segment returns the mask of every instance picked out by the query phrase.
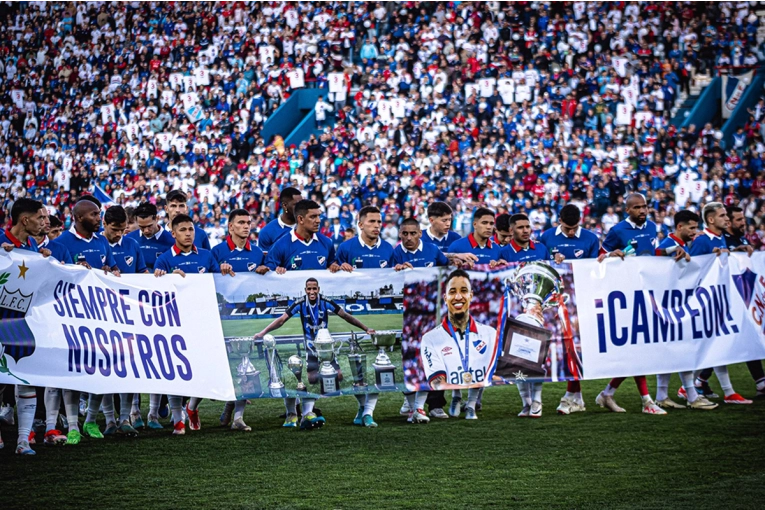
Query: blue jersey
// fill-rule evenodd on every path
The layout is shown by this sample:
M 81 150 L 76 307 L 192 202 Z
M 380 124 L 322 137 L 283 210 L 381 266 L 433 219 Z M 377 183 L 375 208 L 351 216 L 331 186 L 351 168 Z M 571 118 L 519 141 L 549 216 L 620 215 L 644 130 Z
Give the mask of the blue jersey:
M 86 239 L 79 235 L 73 227 L 64 232 L 54 241 L 64 246 L 68 251 L 74 264 L 82 261 L 86 262 L 93 268 L 100 269 L 105 266 L 114 267 L 116 266 L 111 247 L 105 237 L 94 233 L 90 239 Z
M 267 255 L 265 265 L 274 270 L 278 267 L 282 267 L 288 270 L 307 270 L 326 269 L 335 261 L 335 251 L 334 246 L 330 239 L 319 233 L 314 234 L 312 238 L 306 242 L 297 236 L 294 230 L 287 235 L 282 236 L 271 248 Z
M 110 244 L 117 267 L 121 273 L 130 274 L 144 273 L 147 272 L 147 267 L 144 261 L 142 253 L 137 241 L 123 236 L 118 243 Z
M 429 229 L 427 229 L 422 231 L 422 242 L 426 244 L 433 244 L 443 251 L 446 251 L 448 247 L 456 241 L 462 238 L 461 236 L 455 232 L 450 230 L 443 238 L 439 238 L 432 236 Z
M 55 240 L 51 241 L 46 237 L 44 243 L 38 247 L 43 248 L 48 248 L 51 252 L 51 256 L 60 262 L 64 264 L 74 264 L 71 256 L 66 248 Z
M 294 229 L 294 225 L 290 226 L 282 222 L 280 217 L 277 218 L 269 222 L 260 232 L 258 239 L 258 245 L 263 252 L 268 252 L 275 243 L 285 235 L 290 233 Z
M 231 265 L 234 272 L 254 272 L 259 266 L 263 265 L 264 260 L 264 256 L 262 251 L 259 247 L 252 244 L 247 240 L 243 248 L 238 248 L 229 235 L 224 242 L 220 243 L 212 249 L 212 254 L 218 264 L 227 263 Z
M 479 259 L 474 263 L 479 264 L 488 264 L 492 261 L 496 261 L 500 259 L 500 255 L 502 248 L 497 244 L 491 238 L 487 239 L 486 243 L 482 248 L 479 244 L 472 233 L 466 237 L 459 239 L 454 242 L 448 247 L 447 252 L 452 253 L 470 253 L 475 255 Z
M 501 251 L 500 258 L 509 263 L 525 262 L 530 261 L 548 260 L 552 259 L 546 246 L 541 243 L 530 241 L 527 247 L 523 248 L 512 239 L 509 244 Z
M 573 237 L 568 237 L 562 232 L 561 227 L 548 229 L 540 237 L 540 242 L 546 246 L 550 251 L 554 259 L 554 253 L 561 253 L 567 260 L 580 259 L 597 258 L 599 254 L 600 244 L 598 236 L 592 232 L 583 228 L 579 227 Z
M 329 313 L 337 314 L 341 309 L 336 303 L 319 295 L 316 303 L 311 304 L 306 296 L 304 299 L 296 301 L 285 312 L 290 318 L 299 315 L 301 320 L 306 347 L 312 351 L 314 350 L 313 342 L 319 329 L 324 329 L 328 328 Z
M 194 225 L 195 232 L 194 245 L 196 248 L 211 251 L 211 247 L 209 239 L 205 231 L 201 228 L 196 225 Z
M 617 249 L 624 251 L 630 244 L 634 247 L 636 255 L 641 256 L 654 256 L 656 247 L 658 246 L 656 225 L 652 221 L 647 221 L 639 227 L 628 220 L 623 220 L 612 227 L 609 231 L 603 243 L 603 249 L 609 253 Z
M 143 256 L 144 261 L 148 269 L 152 270 L 158 257 L 170 249 L 176 243 L 171 233 L 164 229 L 160 228 L 158 232 L 153 236 L 148 238 L 143 235 L 139 229 L 126 235 L 125 237 L 135 240 L 138 244 Z
M 403 244 L 399 244 L 393 251 L 392 262 L 394 266 L 400 264 L 409 263 L 414 267 L 436 267 L 448 265 L 448 259 L 440 249 L 434 244 L 420 242 L 419 246 L 414 251 L 410 251 L 405 248 Z
M 379 238 L 376 244 L 372 246 L 368 246 L 361 240 L 361 236 L 342 242 L 337 251 L 336 260 L 338 264 L 349 263 L 354 269 L 369 268 L 387 268 L 392 266 L 393 247 L 388 243 Z
M 197 248 L 196 246 L 192 246 L 192 251 L 185 253 L 181 252 L 175 244 L 173 247 L 158 258 L 155 265 L 155 270 L 159 269 L 170 273 L 177 269 L 179 269 L 186 273 L 216 273 L 220 272 L 219 266 L 212 255 L 211 251 Z
M 38 253 L 39 249 L 37 244 L 35 240 L 30 236 L 28 236 L 27 242 L 23 243 L 18 239 L 11 233 L 10 229 L 4 229 L 0 231 L 0 245 L 5 244 L 13 244 L 15 248 L 22 249 L 33 252 Z
M 702 233 L 695 238 L 691 244 L 689 252 L 691 256 L 711 254 L 715 248 L 727 249 L 726 241 L 722 235 L 718 236 L 707 229 L 705 229 Z

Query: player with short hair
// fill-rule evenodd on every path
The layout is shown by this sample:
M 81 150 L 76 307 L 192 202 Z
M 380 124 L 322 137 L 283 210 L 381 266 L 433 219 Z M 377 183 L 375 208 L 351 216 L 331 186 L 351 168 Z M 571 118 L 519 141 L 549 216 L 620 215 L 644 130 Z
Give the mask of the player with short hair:
M 601 262 L 609 257 L 618 257 L 622 259 L 626 256 L 632 255 L 643 256 L 654 256 L 657 245 L 657 227 L 653 222 L 647 219 L 648 213 L 648 206 L 644 196 L 638 193 L 632 193 L 626 197 L 625 204 L 628 217 L 615 225 L 610 229 L 602 245 L 598 261 Z M 596 404 L 612 411 L 622 413 L 627 411 L 617 404 L 613 398 L 616 390 L 626 378 L 620 377 L 612 379 L 606 387 L 596 398 Z M 642 412 L 646 414 L 662 415 L 667 413 L 654 403 L 649 394 L 646 376 L 634 376 L 641 398 L 643 406 Z
M 125 235 L 127 238 L 135 240 L 139 246 L 148 270 L 153 270 L 157 258 L 171 248 L 175 243 L 172 233 L 160 227 L 158 223 L 158 211 L 156 206 L 149 202 L 142 202 L 134 211 L 136 218 L 137 229 Z
M 440 250 L 444 251 L 453 243 L 462 237 L 451 229 L 453 214 L 453 210 L 448 204 L 444 202 L 437 201 L 430 204 L 427 208 L 427 217 L 430 224 L 427 230 L 423 230 L 422 241 L 427 244 L 435 244 Z
M 599 257 L 600 243 L 598 236 L 581 226 L 581 213 L 577 205 L 569 204 L 561 209 L 559 216 L 560 222 L 558 226 L 547 230 L 540 237 L 540 242 L 546 246 L 556 263 L 561 264 L 564 260 L 593 259 Z M 567 384 L 567 390 L 561 400 L 556 412 L 562 415 L 566 415 L 576 412 L 585 412 L 586 408 L 581 393 L 581 382 L 577 380 L 569 380 Z
M 689 252 L 692 257 L 714 253 L 719 256 L 730 251 L 723 235 L 730 223 L 727 211 L 721 202 L 710 202 L 703 207 L 702 215 L 706 228 L 695 238 L 691 244 Z M 752 401 L 743 397 L 734 390 L 730 377 L 727 366 L 719 366 L 714 368 L 697 371 L 695 384 L 697 392 L 708 398 L 717 398 L 707 382 L 713 370 L 724 392 L 724 402 L 730 404 L 752 404 Z
M 47 235 L 48 235 L 49 240 L 53 241 L 59 237 L 63 231 L 63 223 L 58 217 L 53 215 L 49 215 L 50 228 Z
M 431 267 L 437 267 L 449 265 L 449 260 L 437 246 L 435 243 L 424 243 L 422 240 L 422 231 L 419 227 L 419 222 L 413 218 L 407 218 L 401 224 L 399 231 L 399 238 L 401 242 L 393 249 L 392 263 L 397 271 L 408 268 Z
M 179 274 L 184 277 L 186 273 L 219 273 L 233 276 L 231 265 L 225 262 L 219 265 L 209 250 L 198 248 L 195 244 L 196 229 L 192 219 L 184 214 L 175 214 L 171 226 L 175 243 L 171 249 L 163 254 L 157 259 L 154 270 L 155 277 L 160 277 L 170 273 Z M 168 396 L 168 398 L 174 424 L 173 435 L 185 435 L 185 423 L 183 417 L 182 396 Z M 197 430 L 201 428 L 197 407 L 201 400 L 192 396 L 186 409 L 190 430 Z
M 11 226 L 0 231 L 0 245 L 4 250 L 9 252 L 16 248 L 36 253 L 40 252 L 34 237 L 40 234 L 45 220 L 42 211 L 43 205 L 38 201 L 27 198 L 18 198 L 11 208 Z M 23 455 L 35 455 L 35 451 L 30 447 L 29 438 L 31 433 L 37 406 L 37 396 L 35 387 L 27 385 L 16 385 L 16 408 L 18 420 L 18 433 L 16 454 Z M 46 249 L 46 256 L 51 253 Z M 3 443 L 0 437 L 0 448 Z
M 674 257 L 676 261 L 685 260 L 690 261 L 690 256 L 686 250 L 697 234 L 700 218 L 697 214 L 688 210 L 683 210 L 674 215 L 675 232 L 671 233 L 661 242 L 656 250 L 656 256 L 667 256 Z M 719 406 L 697 393 L 694 384 L 693 371 L 679 373 L 683 385 L 677 394 L 683 398 L 687 399 L 687 407 L 695 409 L 711 410 Z M 657 383 L 656 404 L 663 408 L 677 408 L 682 409 L 686 407 L 678 404 L 669 398 L 668 391 L 671 374 L 657 374 Z
M 495 221 L 495 233 L 493 239 L 496 244 L 501 247 L 504 247 L 509 244 L 512 237 L 512 228 L 510 222 L 511 215 L 507 213 L 503 213 L 496 216 Z
M 291 232 L 296 227 L 296 217 L 294 213 L 294 208 L 297 203 L 302 200 L 302 195 L 301 191 L 293 187 L 286 187 L 280 192 L 279 199 L 279 204 L 282 210 L 281 214 L 267 224 L 260 232 L 258 238 L 258 245 L 264 253 L 267 253 L 276 242 L 283 236 Z
M 40 249 L 44 248 L 50 251 L 50 256 L 57 260 L 63 264 L 72 264 L 71 256 L 63 245 L 52 242 L 61 234 L 62 228 L 62 222 L 56 217 L 51 215 L 46 207 L 42 206 L 41 210 L 43 215 L 43 226 L 39 234 L 33 237 L 37 243 Z M 55 223 L 56 227 L 51 226 Z
M 339 269 L 339 265 L 335 262 L 335 249 L 331 240 L 319 232 L 321 220 L 321 212 L 319 204 L 311 200 L 301 200 L 294 207 L 294 213 L 296 220 L 296 227 L 287 235 L 282 236 L 271 248 L 266 257 L 266 266 L 271 270 L 275 270 L 278 275 L 290 270 L 329 269 L 334 273 Z
M 75 204 L 72 212 L 74 223 L 70 229 L 62 233 L 55 242 L 61 244 L 68 250 L 74 264 L 82 265 L 86 267 L 99 269 L 119 275 L 119 270 L 114 259 L 112 250 L 105 238 L 98 235 L 102 223 L 100 210 L 92 200 L 81 200 Z
M 468 387 L 468 401 L 465 407 L 465 417 L 472 420 L 477 419 L 476 405 L 480 388 L 485 387 L 491 380 L 491 375 L 497 356 L 496 331 L 493 327 L 476 322 L 470 315 L 470 307 L 473 297 L 472 286 L 468 273 L 458 268 L 449 274 L 445 282 L 444 301 L 447 307 L 447 313 L 440 325 L 424 334 L 420 346 L 420 356 L 426 378 L 433 389 Z
M 284 313 L 259 332 L 254 335 L 254 339 L 260 340 L 268 333 L 280 328 L 292 317 L 299 316 L 302 324 L 306 357 L 306 367 L 310 384 L 314 384 L 318 381 L 319 360 L 315 350 L 314 344 L 318 331 L 322 329 L 328 329 L 329 313 L 334 314 L 348 323 L 364 331 L 370 335 L 376 334 L 374 330 L 367 327 L 357 319 L 349 314 L 333 301 L 325 298 L 320 292 L 319 281 L 315 278 L 307 278 L 305 285 L 305 298 L 294 302 Z M 310 398 L 302 398 L 303 416 L 300 423 L 300 428 L 304 430 L 323 427 L 325 420 L 323 416 L 317 416 L 313 411 L 316 399 Z M 378 427 L 373 418 L 377 394 L 373 394 L 375 398 L 365 399 L 364 407 L 360 407 L 354 420 L 354 425 L 363 425 L 367 427 Z M 289 428 L 297 427 L 296 398 L 285 398 L 287 415 L 283 426 Z M 342 374 L 336 360 L 331 363 L 338 372 L 339 380 L 342 380 Z
M 388 242 L 384 242 L 380 235 L 382 224 L 382 217 L 379 208 L 372 206 L 365 206 L 358 213 L 358 226 L 360 234 L 357 238 L 345 241 L 339 245 L 336 256 L 336 260 L 341 270 L 351 272 L 355 269 L 368 268 L 388 268 L 393 266 L 392 262 L 393 248 Z
M 495 213 L 490 209 L 479 207 L 474 213 L 472 222 L 473 230 L 466 238 L 459 239 L 452 243 L 448 248 L 449 253 L 471 253 L 477 257 L 476 264 L 481 264 L 494 266 L 500 258 L 501 247 L 494 242 L 493 238 L 495 226 Z
M 235 209 L 228 216 L 228 235 L 225 241 L 215 246 L 212 251 L 213 256 L 219 264 L 230 263 L 234 272 L 251 272 L 259 274 L 264 274 L 270 270 L 264 264 L 264 252 L 256 245 L 249 241 L 251 226 L 251 215 L 246 209 Z M 247 399 L 240 400 L 227 402 L 221 415 L 220 421 L 223 426 L 230 426 L 232 430 L 251 431 L 250 427 L 243 421 L 243 414 Z
M 180 214 L 185 215 L 189 215 L 188 203 L 188 198 L 187 194 L 180 190 L 173 190 L 166 194 L 166 205 L 167 221 L 166 230 L 172 231 L 172 223 L 175 217 Z M 195 233 L 194 244 L 198 249 L 211 250 L 210 240 L 204 230 L 195 224 L 194 227 Z

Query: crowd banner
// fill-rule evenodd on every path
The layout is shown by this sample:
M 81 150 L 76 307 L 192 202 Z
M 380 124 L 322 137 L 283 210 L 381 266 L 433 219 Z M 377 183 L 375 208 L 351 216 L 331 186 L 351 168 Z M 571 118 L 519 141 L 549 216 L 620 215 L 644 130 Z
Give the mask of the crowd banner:
M 272 398 L 301 396 L 324 397 L 405 390 L 401 351 L 404 275 L 391 270 L 377 269 L 363 269 L 352 272 L 296 271 L 279 275 L 272 271 L 264 275 L 240 273 L 233 277 L 215 274 L 218 308 L 228 351 L 230 372 L 238 398 Z M 350 323 L 349 319 L 358 321 L 375 334 L 370 335 Z M 266 333 L 264 329 L 281 318 L 284 322 Z
M 614 258 L 601 263 L 590 260 L 573 261 L 585 375 L 589 378 L 600 378 L 685 371 L 765 358 L 765 336 L 763 332 L 763 316 L 765 312 L 765 253 L 755 253 L 750 257 L 741 253 L 695 257 L 690 261 L 675 262 L 669 258 L 636 257 L 623 261 Z
M 125 275 L 118 277 L 78 266 L 64 266 L 38 255 L 15 250 L 9 253 L 0 251 L 0 383 L 22 384 L 78 390 L 93 393 L 138 392 L 196 396 L 228 400 L 234 397 L 220 321 L 209 313 L 216 308 L 214 283 L 211 275 L 167 275 L 158 279 L 148 275 Z
M 722 93 L 721 97 L 722 105 L 722 118 L 726 119 L 730 118 L 740 101 L 746 89 L 751 82 L 753 77 L 753 70 L 744 74 L 735 76 L 730 76 L 726 74 L 722 74 Z
M 765 358 L 765 253 L 694 257 L 690 262 L 654 257 L 612 258 L 600 263 L 595 260 L 578 260 L 557 265 L 537 261 L 485 272 L 469 272 L 471 294 L 468 299 L 470 320 L 468 337 L 454 333 L 455 311 L 444 283 L 450 270 L 445 268 L 407 272 L 404 294 L 403 355 L 407 389 L 449 389 L 506 384 L 515 381 L 593 379 L 678 372 Z

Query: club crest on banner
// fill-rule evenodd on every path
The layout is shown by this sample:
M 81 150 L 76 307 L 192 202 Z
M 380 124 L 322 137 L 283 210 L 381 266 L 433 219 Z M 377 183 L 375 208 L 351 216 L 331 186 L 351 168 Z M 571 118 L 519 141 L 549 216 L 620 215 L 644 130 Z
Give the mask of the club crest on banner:
M 33 292 L 26 294 L 19 288 L 12 290 L 6 286 L 12 276 L 10 272 L 0 273 L 0 374 L 6 374 L 26 384 L 28 383 L 14 375 L 9 369 L 6 354 L 17 363 L 22 359 L 30 356 L 34 353 L 36 346 L 34 337 L 26 322 L 25 317 L 31 303 Z M 29 269 L 25 266 L 19 266 L 19 276 L 24 276 Z

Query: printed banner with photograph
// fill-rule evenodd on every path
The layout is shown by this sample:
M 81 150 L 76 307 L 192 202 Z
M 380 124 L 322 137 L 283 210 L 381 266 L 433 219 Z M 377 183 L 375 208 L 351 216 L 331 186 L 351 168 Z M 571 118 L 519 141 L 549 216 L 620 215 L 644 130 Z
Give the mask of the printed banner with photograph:
M 506 384 L 517 379 L 553 381 L 584 378 L 579 346 L 578 321 L 571 266 L 536 262 L 509 266 L 494 272 L 468 272 L 469 282 L 463 277 L 447 279 L 451 271 L 445 268 L 407 272 L 404 296 L 403 354 L 407 387 L 412 390 L 449 389 Z
M 168 275 L 158 279 L 148 275 L 125 275 L 117 277 L 78 266 L 65 266 L 36 254 L 15 250 L 9 253 L 0 251 L 0 384 L 21 384 L 77 390 L 98 394 L 107 391 L 115 393 L 132 392 L 188 395 L 227 400 L 234 398 L 232 381 L 227 375 L 227 361 L 220 321 L 210 319 L 210 311 L 215 309 L 215 292 L 210 275 Z
M 302 396 L 321 397 L 405 390 L 400 345 L 403 311 L 403 275 L 390 270 L 357 270 L 352 273 L 320 271 L 293 271 L 281 275 L 271 272 L 263 276 L 252 274 L 238 274 L 234 277 L 215 275 L 219 312 L 228 351 L 230 369 L 237 397 L 252 398 L 270 398 Z

